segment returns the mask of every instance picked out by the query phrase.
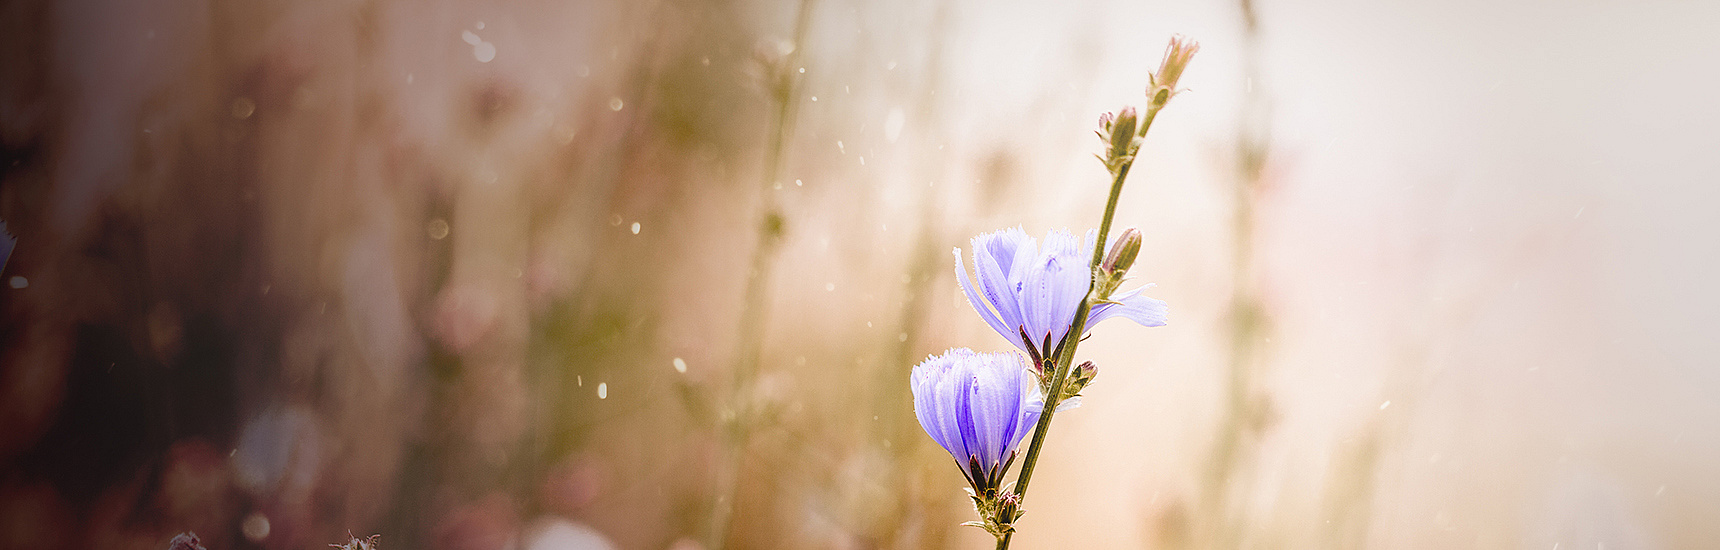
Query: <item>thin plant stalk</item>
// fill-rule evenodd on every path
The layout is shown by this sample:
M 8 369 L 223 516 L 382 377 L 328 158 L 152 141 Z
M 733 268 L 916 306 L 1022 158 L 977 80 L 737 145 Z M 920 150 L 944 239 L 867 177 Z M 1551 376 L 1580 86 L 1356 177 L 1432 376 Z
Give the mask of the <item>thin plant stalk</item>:
M 739 322 L 738 348 L 734 365 L 734 377 L 728 406 L 733 413 L 721 415 L 720 423 L 724 455 L 717 477 L 718 488 L 712 504 L 709 548 L 719 550 L 725 547 L 733 522 L 735 496 L 742 461 L 752 428 L 754 408 L 747 397 L 760 368 L 767 308 L 766 291 L 784 231 L 784 218 L 773 192 L 777 189 L 787 141 L 795 116 L 798 79 L 787 69 L 796 66 L 803 51 L 813 0 L 802 0 L 797 15 L 791 51 L 772 66 L 766 67 L 768 92 L 773 103 L 774 115 L 765 155 L 756 245 L 751 258 Z
M 1025 496 L 1052 420 L 1061 401 L 1074 363 L 1074 357 L 1094 305 L 1109 298 L 1110 286 L 1100 289 L 1100 281 L 1110 276 L 1102 268 L 1109 233 L 1123 186 L 1135 160 L 1139 147 L 1159 112 L 1177 92 L 1176 85 L 1181 74 L 1198 48 L 1198 44 L 1174 36 L 1148 90 L 1148 102 L 1137 129 L 1128 119 L 1133 119 L 1132 111 L 1126 109 L 1114 124 L 1110 118 L 1105 119 L 1106 140 L 1111 147 L 1107 157 L 1102 157 L 1114 175 L 1103 216 L 1096 237 L 1090 266 L 1089 290 L 1078 306 L 1070 328 L 1059 346 L 1059 353 L 1051 360 L 1052 380 L 1046 389 L 1043 407 L 1013 490 L 1017 508 L 1024 502 Z M 1014 532 L 1012 524 L 998 539 L 997 550 L 1006 550 L 1009 546 Z M 1001 517 L 1004 512 L 999 512 L 998 523 L 1010 524 L 1014 518 Z M 1112 132 L 1127 132 L 1123 136 Z
M 1024 499 L 1052 419 L 1060 402 L 1069 374 L 1074 355 L 1093 305 L 1099 299 L 1095 293 L 1098 277 L 1093 277 L 1087 295 L 1079 305 L 1072 325 L 1061 345 L 1062 351 L 1053 361 L 1053 378 L 1044 400 L 1043 408 L 1014 486 L 1014 492 L 1019 498 Z M 1131 157 L 1121 164 L 1113 180 L 1102 220 L 1099 227 L 1090 268 L 1096 273 L 1104 257 L 1106 243 L 1122 188 L 1135 160 Z M 1144 138 L 1159 108 L 1150 106 L 1142 121 L 1137 135 Z M 1012 530 L 998 540 L 997 550 L 1005 550 L 1009 547 L 1013 534 Z

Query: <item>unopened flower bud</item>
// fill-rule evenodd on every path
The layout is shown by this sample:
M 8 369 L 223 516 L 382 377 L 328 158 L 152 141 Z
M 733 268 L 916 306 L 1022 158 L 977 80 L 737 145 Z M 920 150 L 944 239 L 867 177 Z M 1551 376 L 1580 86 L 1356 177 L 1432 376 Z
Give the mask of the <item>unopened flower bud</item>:
M 1087 361 L 1077 366 L 1076 373 L 1078 379 L 1090 382 L 1096 378 L 1097 374 L 1097 367 L 1091 361 Z
M 1068 381 L 1061 394 L 1061 400 L 1066 401 L 1078 396 L 1080 392 L 1097 377 L 1097 368 L 1090 360 L 1077 366 L 1070 372 Z
M 1019 495 L 1013 492 L 1009 492 L 1000 496 L 999 501 L 998 519 L 1004 528 L 999 530 L 1006 533 L 1013 531 L 1012 524 L 1025 513 L 1019 509 L 1021 499 Z
M 1159 68 L 1152 76 L 1153 86 L 1147 91 L 1151 108 L 1162 107 L 1177 91 L 1177 85 L 1182 73 L 1193 56 L 1199 49 L 1198 43 L 1183 36 L 1177 35 L 1171 38 Z
M 1123 282 L 1127 271 L 1135 261 L 1141 246 L 1142 238 L 1138 229 L 1131 227 L 1126 229 L 1116 240 L 1095 274 L 1095 292 L 1100 300 L 1108 299 Z
M 1127 271 L 1135 261 L 1137 257 L 1142 244 L 1142 237 L 1140 231 L 1133 226 L 1125 229 L 1112 246 L 1102 266 L 1106 274 L 1114 274 L 1119 276 Z
M 1110 126 L 1109 132 L 1111 152 L 1110 157 L 1114 159 L 1120 159 L 1133 154 L 1131 146 L 1134 142 L 1137 123 L 1137 111 L 1131 106 L 1122 108 Z

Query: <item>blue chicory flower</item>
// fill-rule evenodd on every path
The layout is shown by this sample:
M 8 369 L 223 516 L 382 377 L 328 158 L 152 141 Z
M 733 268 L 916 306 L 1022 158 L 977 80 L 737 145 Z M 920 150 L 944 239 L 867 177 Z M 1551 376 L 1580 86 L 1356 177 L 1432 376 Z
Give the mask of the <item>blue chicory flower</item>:
M 1052 231 L 1047 234 L 1043 247 L 1018 227 L 980 235 L 972 240 L 975 284 L 970 279 L 959 248 L 955 249 L 958 280 L 970 304 L 995 331 L 1034 357 L 1050 357 L 1073 323 L 1075 313 L 1090 287 L 1092 272 L 1088 262 L 1096 237 L 1095 232 L 1089 230 L 1083 243 L 1065 231 Z M 1089 313 L 1087 329 L 1110 317 L 1122 316 L 1148 327 L 1164 326 L 1167 310 L 1165 302 L 1141 295 L 1143 287 L 1113 295 L 1112 302 L 1095 304 Z
M 1005 472 L 1016 456 L 1021 440 L 1037 422 L 1044 404 L 1036 379 L 1020 355 L 1012 352 L 978 353 L 966 348 L 952 348 L 942 355 L 932 356 L 913 368 L 910 379 L 916 416 L 927 433 L 953 456 L 978 495 L 999 488 Z

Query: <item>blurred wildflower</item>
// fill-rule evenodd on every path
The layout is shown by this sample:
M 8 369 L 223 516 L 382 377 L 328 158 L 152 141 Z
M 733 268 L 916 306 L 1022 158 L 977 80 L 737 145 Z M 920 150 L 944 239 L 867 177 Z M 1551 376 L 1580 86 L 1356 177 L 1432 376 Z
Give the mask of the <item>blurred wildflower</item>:
M 169 545 L 169 550 L 207 550 L 202 544 L 200 538 L 193 532 L 179 533 L 171 539 Z
M 1029 354 L 1043 375 L 1043 361 L 1055 357 L 1073 321 L 1080 303 L 1090 290 L 1092 272 L 1082 251 L 1092 248 L 1096 235 L 1089 231 L 1084 244 L 1065 231 L 1050 231 L 1042 248 L 1018 227 L 976 236 L 973 240 L 976 285 L 969 277 L 959 249 L 955 250 L 958 279 L 970 303 L 988 325 Z M 1122 316 L 1148 327 L 1165 325 L 1166 303 L 1141 295 L 1139 288 L 1093 305 L 1086 327 L 1090 327 L 1105 319 Z M 1126 232 L 1119 240 L 1126 249 L 1129 236 Z
M 379 546 L 379 534 L 374 534 L 362 539 L 357 538 L 349 533 L 349 542 L 342 544 L 329 544 L 330 547 L 342 550 L 378 550 Z

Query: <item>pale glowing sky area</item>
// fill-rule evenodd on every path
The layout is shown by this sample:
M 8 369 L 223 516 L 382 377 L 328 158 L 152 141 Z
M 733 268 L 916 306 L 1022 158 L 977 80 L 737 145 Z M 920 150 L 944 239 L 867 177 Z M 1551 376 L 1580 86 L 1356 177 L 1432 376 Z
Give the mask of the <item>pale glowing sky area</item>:
M 1256 526 L 1239 537 L 1252 547 L 1322 548 L 1344 538 L 1331 525 L 1342 488 L 1361 483 L 1363 548 L 1680 548 L 1720 536 L 1708 519 L 1720 513 L 1720 480 L 1711 464 L 1720 448 L 1719 339 L 1720 220 L 1711 214 L 1720 198 L 1720 106 L 1710 99 L 1720 81 L 1720 7 L 1710 3 L 1261 2 L 1263 81 L 1272 115 L 1268 190 L 1258 202 L 1260 259 L 1269 321 L 1262 385 L 1278 416 L 1259 443 L 1238 513 Z M 1232 4 L 1078 6 L 1008 3 L 961 6 L 950 38 L 952 131 L 972 147 L 1034 147 L 1026 178 L 1085 182 L 1078 193 L 1043 183 L 1002 210 L 1023 212 L 1028 232 L 1095 223 L 1104 178 L 1087 120 L 1139 97 L 1166 35 L 1178 31 L 1201 39 L 1202 51 L 1183 80 L 1189 89 L 1160 118 L 1123 200 L 1118 223 L 1142 226 L 1148 236 L 1140 273 L 1172 307 L 1171 327 L 1106 326 L 1083 348 L 1103 369 L 1082 410 L 1059 418 L 1017 540 L 1024 547 L 1055 547 L 1074 539 L 1102 547 L 1139 547 L 1159 536 L 1151 519 L 1174 500 L 1192 498 L 1217 416 L 1229 290 L 1229 156 L 1243 92 Z M 996 340 L 957 300 L 949 306 L 970 339 Z M 1379 445 L 1372 473 L 1358 473 L 1350 457 L 1369 437 Z M 967 544 L 984 547 L 987 536 L 972 529 Z

